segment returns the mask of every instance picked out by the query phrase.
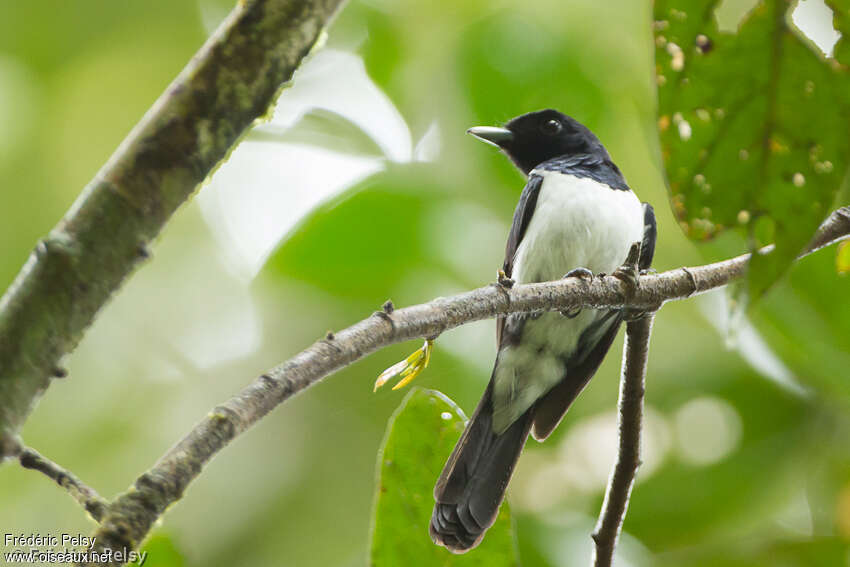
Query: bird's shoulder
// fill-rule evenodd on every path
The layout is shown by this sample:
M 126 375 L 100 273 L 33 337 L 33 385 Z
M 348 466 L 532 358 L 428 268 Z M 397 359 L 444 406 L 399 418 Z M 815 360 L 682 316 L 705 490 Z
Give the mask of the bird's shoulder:
M 603 183 L 616 190 L 629 191 L 630 189 L 624 177 L 619 169 L 608 156 L 597 154 L 577 154 L 560 156 L 543 162 L 536 166 L 532 173 L 550 171 L 575 176 L 581 178 L 589 178 L 598 182 Z

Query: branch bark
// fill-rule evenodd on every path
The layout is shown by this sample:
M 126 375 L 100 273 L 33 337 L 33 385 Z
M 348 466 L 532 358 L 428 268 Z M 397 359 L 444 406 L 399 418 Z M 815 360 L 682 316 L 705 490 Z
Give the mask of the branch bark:
M 108 503 L 97 492 L 85 484 L 71 472 L 46 458 L 33 449 L 29 448 L 21 448 L 18 458 L 22 467 L 38 471 L 55 481 L 58 485 L 66 490 L 95 520 L 100 521 Z
M 637 470 L 640 465 L 640 447 L 643 413 L 646 369 L 651 331 L 654 313 L 645 317 L 628 323 L 624 349 L 619 398 L 619 417 L 618 421 L 619 443 L 617 459 L 611 473 L 597 524 L 592 537 L 595 544 L 593 567 L 611 567 L 615 549 L 626 513 Z
M 123 142 L 55 228 L 38 245 L 0 302 L 0 449 L 9 457 L 8 448 L 16 446 L 16 434 L 52 378 L 64 375 L 60 359 L 73 350 L 101 307 L 120 286 L 128 274 L 148 256 L 147 247 L 173 214 L 220 161 L 254 120 L 264 114 L 312 46 L 342 0 L 242 0 Z
M 231 399 L 215 408 L 127 490 L 110 503 L 95 537 L 97 549 L 135 549 L 168 506 L 178 500 L 206 463 L 233 439 L 257 422 L 275 407 L 330 374 L 383 347 L 415 338 L 434 337 L 449 329 L 474 321 L 509 313 L 540 311 L 571 310 L 579 307 L 622 308 L 655 312 L 667 301 L 681 299 L 722 286 L 744 275 L 751 255 L 747 254 L 709 265 L 677 269 L 655 275 L 640 276 L 635 290 L 614 276 L 596 277 L 591 282 L 578 278 L 516 286 L 510 289 L 498 283 L 447 298 L 439 298 L 427 303 L 387 312 L 378 311 L 363 321 L 318 341 L 294 357 L 262 375 Z M 850 208 L 844 206 L 824 222 L 806 254 L 850 235 Z M 640 329 L 630 325 L 633 334 Z

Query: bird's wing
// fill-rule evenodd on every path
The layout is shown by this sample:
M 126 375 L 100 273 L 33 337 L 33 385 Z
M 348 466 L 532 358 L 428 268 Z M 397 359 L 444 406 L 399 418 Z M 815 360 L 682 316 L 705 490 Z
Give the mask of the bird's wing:
M 533 409 L 528 410 L 504 431 L 497 434 L 494 430 L 492 395 L 494 382 L 492 378 L 476 410 L 443 470 L 434 490 L 436 504 L 430 526 L 431 539 L 454 551 L 463 551 L 477 545 L 484 532 L 494 521 L 512 471 L 527 438 L 531 424 Z M 529 224 L 536 206 L 543 178 L 537 175 L 530 175 L 516 207 L 507 243 L 503 269 L 507 277 L 511 276 L 515 256 Z M 497 318 L 497 342 L 501 346 L 505 322 L 505 315 Z
M 511 277 L 513 266 L 514 258 L 534 212 L 542 183 L 543 177 L 536 175 L 530 175 L 521 195 L 514 213 L 512 224 L 507 241 L 503 269 L 507 276 Z M 499 316 L 497 320 L 497 344 L 501 344 L 502 331 L 504 326 L 504 316 Z
M 641 270 L 649 269 L 651 265 L 655 249 L 657 234 L 657 226 L 653 207 L 648 203 L 643 203 L 644 217 L 644 225 L 643 238 L 641 247 L 641 251 L 638 264 Z
M 580 362 L 575 362 L 567 365 L 565 377 L 539 400 L 536 404 L 532 434 L 536 440 L 542 441 L 556 428 L 572 403 L 578 396 L 596 372 L 615 338 L 623 317 L 619 311 L 610 311 L 610 316 L 599 322 L 599 324 L 609 324 L 608 328 L 601 337 L 597 338 L 595 344 L 588 344 L 584 337 L 593 334 L 594 327 L 588 328 L 583 334 L 576 349 L 577 353 L 587 352 Z M 599 327 L 595 326 L 597 332 Z
M 599 320 L 583 332 L 575 352 L 584 355 L 568 363 L 565 377 L 536 404 L 532 433 L 535 439 L 543 440 L 555 429 L 572 403 L 584 388 L 597 370 L 614 340 L 622 320 L 622 313 L 618 311 L 610 311 L 608 316 Z M 647 203 L 643 203 L 644 227 L 639 266 L 643 270 L 649 268 L 653 259 L 657 234 L 657 227 L 653 207 Z M 600 325 L 609 325 L 608 329 L 599 337 Z
M 527 183 L 523 190 L 514 213 L 512 224 L 506 245 L 505 258 L 503 269 L 510 278 L 512 271 L 514 258 L 532 217 L 536 205 L 543 179 L 540 175 L 531 175 L 528 179 Z

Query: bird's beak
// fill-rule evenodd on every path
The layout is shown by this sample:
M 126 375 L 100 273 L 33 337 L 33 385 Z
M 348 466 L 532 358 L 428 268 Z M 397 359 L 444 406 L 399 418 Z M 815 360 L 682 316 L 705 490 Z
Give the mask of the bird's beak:
M 507 143 L 513 140 L 513 134 L 510 130 L 503 128 L 483 126 L 477 126 L 467 130 L 468 133 L 488 143 L 498 147 L 502 147 Z

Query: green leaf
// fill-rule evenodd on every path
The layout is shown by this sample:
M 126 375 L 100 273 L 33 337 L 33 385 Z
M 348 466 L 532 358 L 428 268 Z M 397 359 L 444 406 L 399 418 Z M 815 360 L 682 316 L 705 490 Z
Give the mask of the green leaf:
M 185 559 L 179 549 L 175 544 L 170 536 L 161 532 L 155 534 L 147 540 L 141 551 L 143 553 L 147 553 L 144 564 L 147 567 L 184 567 L 186 563 Z
M 720 32 L 715 17 L 716 0 L 660 0 L 655 3 L 656 64 L 659 104 L 659 131 L 673 208 L 684 231 L 694 240 L 705 240 L 730 227 L 741 226 L 753 247 L 764 244 L 763 237 L 777 241 L 776 253 L 754 258 L 749 279 L 749 293 L 757 299 L 787 268 L 828 213 L 847 170 L 850 140 L 850 71 L 836 60 L 825 58 L 789 24 L 788 8 L 793 4 L 784 0 L 763 0 L 747 15 L 736 33 Z M 834 2 L 837 23 L 846 28 L 847 0 Z M 843 58 L 843 47 L 837 52 Z
M 439 392 L 415 388 L 406 396 L 390 421 L 385 439 L 378 458 L 378 478 L 372 539 L 371 567 L 417 566 L 483 566 L 494 567 L 519 565 L 513 538 L 513 528 L 507 504 L 503 504 L 496 522 L 488 531 L 480 546 L 464 555 L 455 555 L 431 542 L 428 528 L 434 501 L 432 496 L 434 484 L 463 429 L 466 418 L 460 408 Z

